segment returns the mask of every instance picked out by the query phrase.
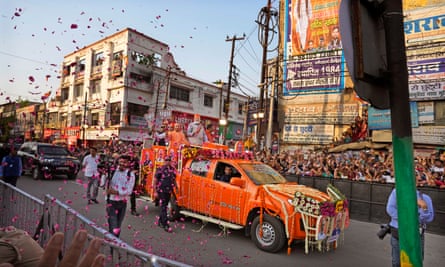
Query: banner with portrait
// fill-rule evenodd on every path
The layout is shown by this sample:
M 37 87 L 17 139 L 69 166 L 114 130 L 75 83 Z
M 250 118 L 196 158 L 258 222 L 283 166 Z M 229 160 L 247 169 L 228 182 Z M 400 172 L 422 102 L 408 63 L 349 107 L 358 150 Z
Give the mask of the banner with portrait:
M 335 93 L 341 91 L 344 86 L 344 58 L 342 48 L 342 44 L 339 27 L 339 0 L 285 0 L 285 14 L 286 14 L 284 26 L 285 40 L 285 49 L 284 78 L 286 82 L 284 84 L 284 95 L 290 95 L 313 94 L 318 92 L 323 93 Z

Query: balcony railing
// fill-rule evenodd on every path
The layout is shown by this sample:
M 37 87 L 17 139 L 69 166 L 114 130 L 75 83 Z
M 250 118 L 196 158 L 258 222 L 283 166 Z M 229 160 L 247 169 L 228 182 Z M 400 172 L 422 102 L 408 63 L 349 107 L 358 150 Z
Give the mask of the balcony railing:
M 102 65 L 97 65 L 99 66 L 95 66 L 92 68 L 91 77 L 92 78 L 101 78 L 102 76 Z

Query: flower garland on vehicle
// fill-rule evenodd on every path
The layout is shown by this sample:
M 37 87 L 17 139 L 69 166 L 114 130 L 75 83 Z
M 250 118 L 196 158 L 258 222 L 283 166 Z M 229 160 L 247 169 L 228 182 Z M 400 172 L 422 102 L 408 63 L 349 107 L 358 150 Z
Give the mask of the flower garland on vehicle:
M 252 160 L 254 155 L 250 152 L 236 152 L 225 150 L 217 149 L 219 150 L 213 149 L 201 149 L 194 147 L 187 147 L 183 149 L 182 150 L 182 155 L 184 159 L 201 157 L 202 158 L 212 159 L 216 158 L 221 159 L 225 158 L 228 159 L 239 159 Z
M 311 197 L 307 196 L 300 192 L 296 192 L 293 200 L 292 205 L 296 207 L 301 211 L 316 215 L 316 216 L 320 215 L 324 216 L 333 217 L 339 212 L 346 208 L 348 204 L 346 199 L 342 200 L 338 200 L 333 202 L 331 201 L 327 201 L 321 202 Z

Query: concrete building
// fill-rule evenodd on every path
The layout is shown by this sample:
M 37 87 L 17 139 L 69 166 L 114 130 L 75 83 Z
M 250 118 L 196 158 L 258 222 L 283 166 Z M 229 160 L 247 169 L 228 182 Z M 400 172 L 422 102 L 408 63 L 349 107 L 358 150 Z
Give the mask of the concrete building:
M 45 131 L 58 128 L 60 132 L 51 133 L 57 136 L 57 141 L 64 142 L 70 146 L 107 143 L 112 139 L 126 141 L 140 141 L 149 136 L 151 131 L 163 123 L 183 123 L 185 128 L 193 119 L 194 114 L 200 114 L 205 125 L 214 124 L 217 130 L 221 116 L 220 99 L 228 93 L 218 86 L 200 81 L 190 77 L 179 67 L 169 49 L 168 45 L 153 39 L 133 29 L 127 28 L 65 56 L 61 73 L 61 84 L 56 97 L 47 103 L 47 121 Z M 243 107 L 248 98 L 232 92 L 230 101 L 229 120 L 227 139 L 241 139 L 244 120 Z

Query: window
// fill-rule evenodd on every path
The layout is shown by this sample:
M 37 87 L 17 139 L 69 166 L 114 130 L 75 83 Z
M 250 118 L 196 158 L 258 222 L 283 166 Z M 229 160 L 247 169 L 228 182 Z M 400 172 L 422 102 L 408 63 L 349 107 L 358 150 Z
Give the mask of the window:
M 83 58 L 79 60 L 78 67 L 78 72 L 84 72 L 85 70 L 86 65 L 85 64 L 86 61 L 85 58 Z
M 240 115 L 244 114 L 243 113 L 244 106 L 243 103 L 238 103 L 238 114 Z
M 150 55 L 146 55 L 142 53 L 134 51 L 132 53 L 131 51 L 131 56 L 132 60 L 141 65 L 150 66 L 156 65 L 156 61 L 155 54 Z
M 157 53 L 153 53 L 153 55 L 152 55 L 154 59 L 154 65 L 157 67 L 161 67 L 161 65 L 162 55 Z
M 205 160 L 199 159 L 200 160 L 195 160 L 191 163 L 190 168 L 192 174 L 204 177 L 206 177 L 209 169 L 210 163 L 210 161 L 209 160 Z
M 99 52 L 95 54 L 93 60 L 93 65 L 96 66 L 100 66 L 102 65 L 104 60 L 104 56 L 103 52 Z
M 65 101 L 68 100 L 69 96 L 69 88 L 62 88 L 61 91 L 61 101 Z
M 117 77 L 122 75 L 123 52 L 121 51 L 113 53 L 111 68 L 111 74 L 113 77 Z
M 68 76 L 71 74 L 71 69 L 70 65 L 64 65 L 63 68 L 63 77 Z
M 91 80 L 90 86 L 91 94 L 95 94 L 100 92 L 101 90 L 101 80 L 93 80 L 92 82 Z
M 204 105 L 205 107 L 209 107 L 212 108 L 213 106 L 213 97 L 209 95 L 204 95 Z
M 111 125 L 115 125 L 120 124 L 121 108 L 121 102 L 117 102 L 115 103 L 111 103 L 110 108 L 110 121 Z
M 72 126 L 81 126 L 82 122 L 82 115 L 80 114 L 76 114 L 75 116 L 74 125 Z
M 136 82 L 152 83 L 151 82 L 152 76 L 151 74 L 147 74 L 145 75 L 132 72 L 130 72 L 130 78 L 136 80 Z
M 95 112 L 97 113 L 92 113 L 91 116 L 91 126 L 98 126 L 99 124 L 99 113 Z
M 121 51 L 113 53 L 113 61 L 121 61 L 122 59 L 123 52 Z
M 142 127 L 147 125 L 146 121 L 144 117 L 145 113 L 146 114 L 149 107 L 142 105 L 132 103 L 128 103 L 127 108 L 129 123 L 130 126 L 135 126 Z
M 169 98 L 172 99 L 176 99 L 181 101 L 190 102 L 190 91 L 185 89 L 180 88 L 175 86 L 171 86 L 170 89 Z
M 74 97 L 78 97 L 82 96 L 83 92 L 83 84 L 77 84 L 79 85 L 75 85 L 74 88 Z

